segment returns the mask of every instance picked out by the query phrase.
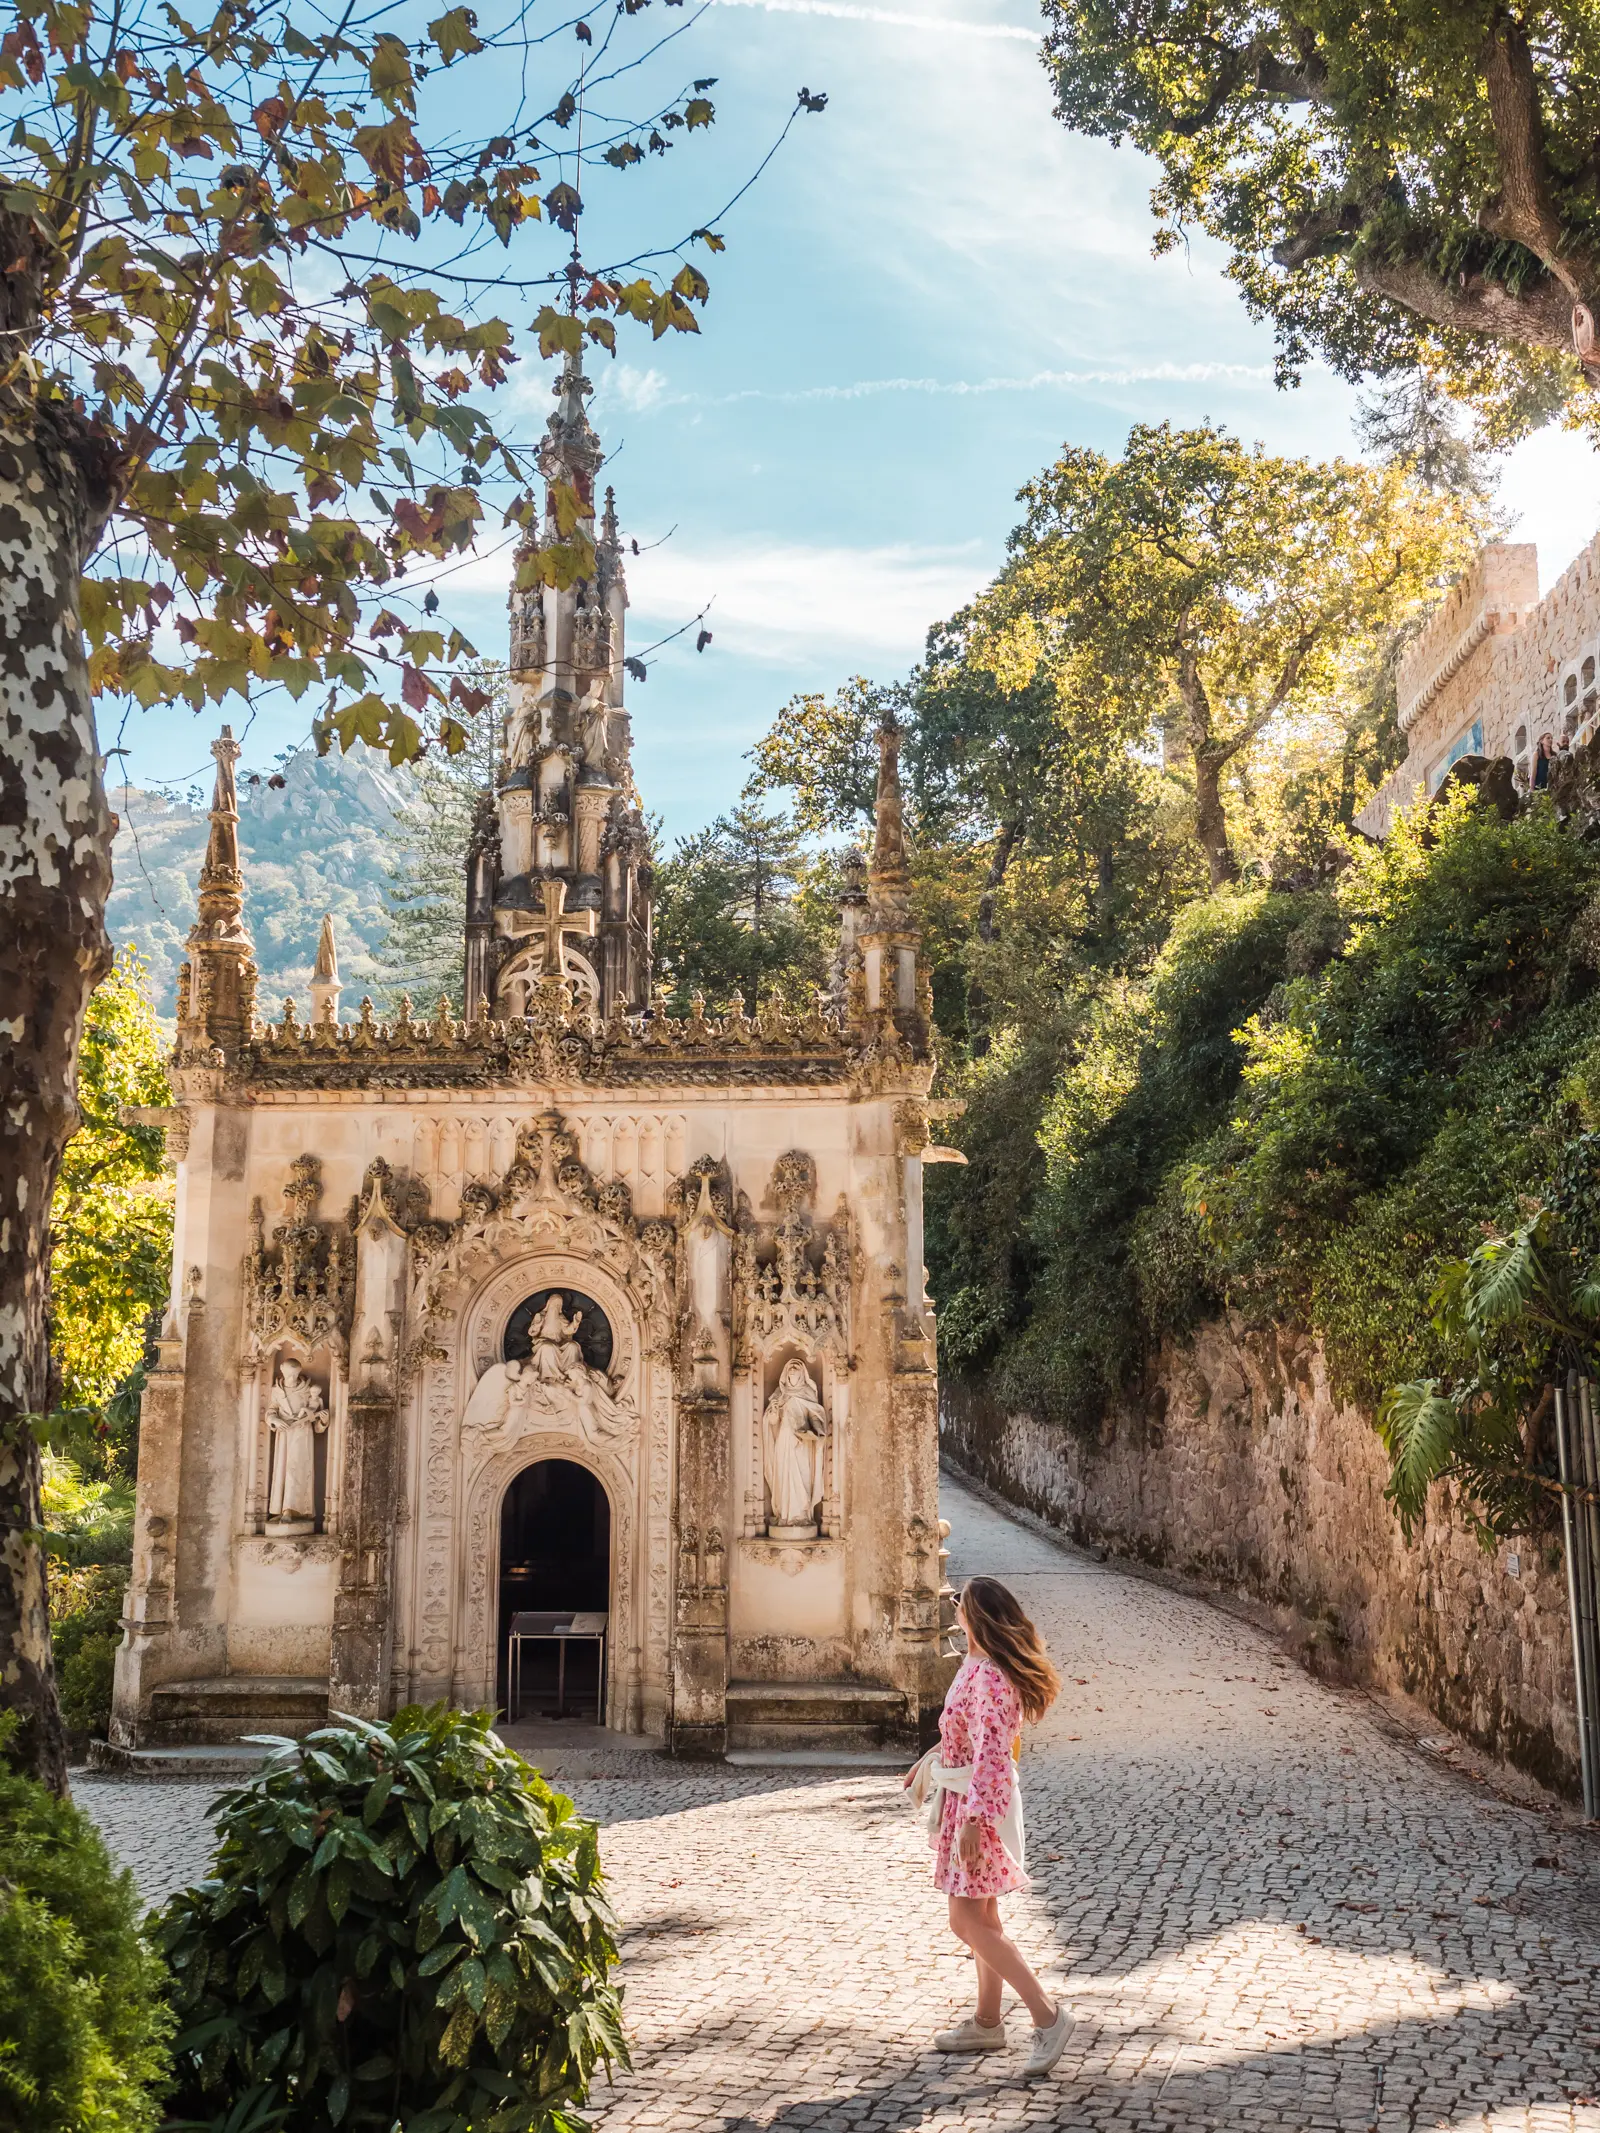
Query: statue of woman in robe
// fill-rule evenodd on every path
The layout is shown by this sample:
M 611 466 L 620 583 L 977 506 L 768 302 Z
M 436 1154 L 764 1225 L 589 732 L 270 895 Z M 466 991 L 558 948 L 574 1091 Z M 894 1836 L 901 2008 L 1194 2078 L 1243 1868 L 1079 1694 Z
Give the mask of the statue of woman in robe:
M 321 1389 L 303 1374 L 303 1366 L 295 1357 L 283 1357 L 268 1405 L 266 1417 L 274 1448 L 268 1506 L 269 1523 L 313 1530 L 316 1516 L 315 1453 L 316 1437 L 327 1430 L 328 1419 Z
M 772 1509 L 770 1531 L 791 1536 L 816 1530 L 816 1509 L 824 1494 L 824 1446 L 828 1423 L 819 1388 L 803 1360 L 796 1356 L 786 1363 L 763 1415 L 765 1471 Z

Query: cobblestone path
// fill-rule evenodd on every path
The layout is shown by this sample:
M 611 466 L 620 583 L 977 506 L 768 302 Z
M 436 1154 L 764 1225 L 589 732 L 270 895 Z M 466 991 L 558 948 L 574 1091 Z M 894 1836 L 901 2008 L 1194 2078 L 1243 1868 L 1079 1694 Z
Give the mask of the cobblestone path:
M 1004 1575 L 1048 1633 L 1067 1691 L 1023 1752 L 1032 1894 L 1008 1899 L 1015 1932 L 1075 2016 L 1069 2050 L 1051 2081 L 1021 2082 L 1027 2017 L 1014 2010 L 1010 2052 L 976 2060 L 943 2060 L 927 2048 L 930 2030 L 971 1999 L 970 1968 L 949 1939 L 924 1846 L 889 1778 L 677 1767 L 653 1758 L 618 1757 L 616 1774 L 574 1776 L 567 1788 L 608 1827 L 604 1850 L 622 1922 L 634 2071 L 594 2098 L 602 2133 L 871 2128 L 906 2133 L 1044 2126 L 1122 2133 L 1239 2133 L 1258 2128 L 1548 2133 L 1600 2124 L 1600 1838 L 1497 1799 L 1400 1739 L 1368 1700 L 1314 1684 L 1250 1626 L 1034 1534 L 946 1480 L 954 1570 Z M 78 1790 L 154 1896 L 197 1872 L 205 1852 L 202 1788 L 87 1781 Z

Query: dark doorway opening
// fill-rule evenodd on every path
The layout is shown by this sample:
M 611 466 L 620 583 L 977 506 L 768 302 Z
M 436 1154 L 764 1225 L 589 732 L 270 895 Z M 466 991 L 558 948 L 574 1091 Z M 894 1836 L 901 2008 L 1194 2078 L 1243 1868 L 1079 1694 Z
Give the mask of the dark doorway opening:
M 604 1614 L 610 1607 L 610 1507 L 604 1488 L 590 1471 L 572 1460 L 548 1459 L 523 1469 L 508 1486 L 502 1504 L 498 1644 L 498 1701 L 503 1712 L 508 1701 L 508 1639 L 512 1616 L 521 1613 Z M 553 1641 L 522 1646 L 518 1718 L 556 1716 L 561 1648 Z M 574 1640 L 565 1649 L 564 1714 L 600 1722 L 600 1648 L 596 1642 Z

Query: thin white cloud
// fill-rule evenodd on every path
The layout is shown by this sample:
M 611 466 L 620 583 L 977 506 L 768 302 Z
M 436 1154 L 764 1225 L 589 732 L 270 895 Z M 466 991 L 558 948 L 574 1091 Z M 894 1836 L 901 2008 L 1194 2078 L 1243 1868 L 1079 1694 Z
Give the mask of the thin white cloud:
M 641 373 L 620 365 L 612 389 L 633 412 L 646 412 L 665 407 L 729 405 L 750 401 L 786 403 L 845 402 L 889 394 L 967 397 L 1099 386 L 1124 387 L 1149 383 L 1218 383 L 1254 385 L 1271 383 L 1272 366 L 1222 362 L 1164 363 L 1095 369 L 1042 369 L 1025 376 L 996 376 L 975 380 L 896 377 L 793 389 L 743 388 L 730 393 L 711 395 L 668 391 L 664 375 L 654 368 Z
M 753 399 L 784 401 L 848 401 L 888 393 L 966 396 L 1072 388 L 1089 385 L 1126 386 L 1145 383 L 1234 382 L 1257 383 L 1271 380 L 1271 366 L 1203 362 L 1183 365 L 1169 363 L 1090 370 L 1041 370 L 1024 377 L 1000 376 L 977 380 L 939 380 L 928 378 L 891 378 L 782 391 L 750 387 L 718 398 L 718 404 Z
M 953 547 L 750 545 L 695 549 L 672 542 L 629 561 L 630 647 L 643 651 L 657 630 L 672 629 L 711 600 L 708 622 L 719 651 L 761 660 L 791 661 L 800 653 L 822 673 L 852 658 L 907 664 L 921 653 L 928 625 L 964 605 L 990 576 L 997 558 L 987 561 L 977 541 Z
M 983 39 L 1018 40 L 1037 46 L 1042 40 L 1039 32 L 1019 26 L 977 23 L 935 16 L 913 14 L 845 3 L 841 0 L 718 0 L 718 4 L 753 6 L 768 12 L 804 14 Z
M 601 393 L 605 400 L 614 399 L 630 412 L 647 412 L 671 397 L 665 373 L 653 366 L 642 370 L 622 360 L 613 367 L 605 367 L 600 373 Z

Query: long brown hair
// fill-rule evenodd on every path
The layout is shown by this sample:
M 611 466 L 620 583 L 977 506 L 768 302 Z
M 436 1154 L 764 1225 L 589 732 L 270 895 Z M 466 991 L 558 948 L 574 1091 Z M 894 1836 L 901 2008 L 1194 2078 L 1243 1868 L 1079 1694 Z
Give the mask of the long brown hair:
M 1009 1589 L 992 1577 L 978 1576 L 967 1579 L 959 1602 L 968 1627 L 970 1644 L 1004 1673 L 1018 1692 L 1025 1718 L 1037 1723 L 1060 1692 L 1061 1682 L 1037 1630 Z

